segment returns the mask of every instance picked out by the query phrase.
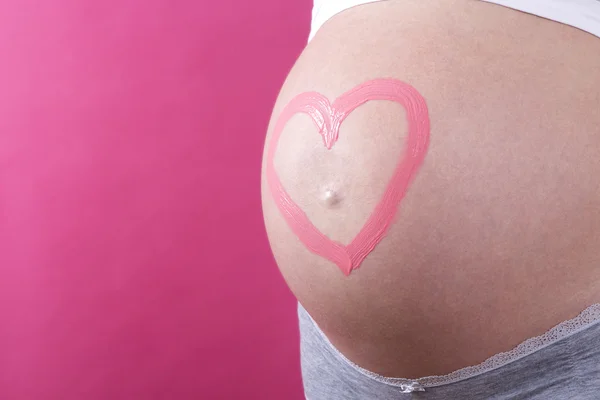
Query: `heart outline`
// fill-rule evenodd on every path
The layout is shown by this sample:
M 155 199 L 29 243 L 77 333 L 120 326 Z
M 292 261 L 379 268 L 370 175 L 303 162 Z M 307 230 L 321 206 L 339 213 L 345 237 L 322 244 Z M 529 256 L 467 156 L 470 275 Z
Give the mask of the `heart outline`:
M 325 96 L 317 92 L 305 92 L 294 97 L 284 108 L 277 121 L 269 143 L 266 166 L 267 179 L 271 194 L 278 208 L 288 225 L 308 250 L 335 263 L 346 276 L 359 267 L 368 254 L 379 244 L 387 232 L 399 208 L 401 202 L 418 169 L 422 165 L 429 145 L 430 125 L 428 109 L 424 98 L 413 86 L 399 80 L 383 78 L 368 81 L 344 93 L 331 103 Z M 340 127 L 346 117 L 362 104 L 377 100 L 388 100 L 401 104 L 405 110 L 408 127 L 408 132 L 404 154 L 399 156 L 397 165 L 380 201 L 371 213 L 364 225 L 348 245 L 344 245 L 329 238 L 316 228 L 305 213 L 291 198 L 283 186 L 274 168 L 274 159 L 278 143 L 283 130 L 292 116 L 299 113 L 308 114 L 316 125 L 326 147 L 329 151 L 338 140 Z

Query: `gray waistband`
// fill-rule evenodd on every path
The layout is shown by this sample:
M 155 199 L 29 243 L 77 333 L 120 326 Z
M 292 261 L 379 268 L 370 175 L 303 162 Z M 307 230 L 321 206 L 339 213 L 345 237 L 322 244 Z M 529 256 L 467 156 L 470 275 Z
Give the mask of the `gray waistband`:
M 591 374 L 596 376 L 597 384 L 596 389 L 600 390 L 600 303 L 589 307 L 575 318 L 561 323 L 543 335 L 527 340 L 509 352 L 498 354 L 478 365 L 461 369 L 443 376 L 432 376 L 415 379 L 391 378 L 382 376 L 363 369 L 344 357 L 331 343 L 304 309 L 299 305 L 303 375 L 308 397 L 314 400 L 320 399 L 318 388 L 315 395 L 310 395 L 310 389 L 322 387 L 324 383 L 330 389 L 337 386 L 330 381 L 346 381 L 342 386 L 365 390 L 393 391 L 395 395 L 423 389 L 429 392 L 433 390 L 455 390 L 448 387 L 476 385 L 481 382 L 489 381 L 490 377 L 508 375 L 513 379 L 541 369 L 542 378 L 536 375 L 531 377 L 530 385 L 543 385 L 546 376 L 556 375 L 558 380 L 561 373 L 577 364 L 584 375 Z M 585 355 L 581 363 L 578 357 L 573 355 L 574 350 L 578 355 Z M 499 380 L 507 385 L 505 376 Z M 560 363 L 552 370 L 552 363 Z M 327 397 L 327 400 L 339 398 Z M 386 399 L 383 395 L 377 398 Z M 346 399 L 354 397 L 338 397 Z

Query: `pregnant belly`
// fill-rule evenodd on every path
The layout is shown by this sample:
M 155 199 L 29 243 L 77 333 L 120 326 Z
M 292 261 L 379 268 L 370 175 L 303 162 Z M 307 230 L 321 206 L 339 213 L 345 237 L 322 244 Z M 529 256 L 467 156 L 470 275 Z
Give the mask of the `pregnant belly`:
M 285 83 L 275 107 L 267 138 L 263 168 L 263 208 L 268 235 L 277 264 L 293 292 L 338 349 L 361 367 L 389 376 L 413 377 L 444 374 L 480 362 L 570 318 L 600 299 L 600 116 L 600 39 L 560 24 L 485 3 L 462 1 L 391 1 L 355 7 L 329 20 L 301 55 Z M 373 81 L 402 86 L 393 89 L 423 101 L 423 107 L 385 96 L 373 88 Z M 423 141 L 426 134 L 429 146 L 422 146 L 410 174 L 405 172 L 407 155 L 415 154 L 415 139 Z M 381 208 L 386 200 L 395 211 L 389 221 Z M 415 132 L 415 125 L 427 119 L 426 132 Z M 347 94 L 356 87 L 365 89 L 362 93 Z M 360 246 L 378 235 L 372 246 Z M 373 215 L 381 217 L 373 230 Z M 346 117 L 337 127 L 336 115 Z

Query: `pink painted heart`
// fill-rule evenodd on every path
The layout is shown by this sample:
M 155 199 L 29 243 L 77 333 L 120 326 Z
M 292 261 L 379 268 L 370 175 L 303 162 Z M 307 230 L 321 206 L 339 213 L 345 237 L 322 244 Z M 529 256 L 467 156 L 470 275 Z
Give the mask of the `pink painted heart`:
M 427 105 L 424 99 L 415 88 L 401 81 L 392 79 L 379 79 L 366 82 L 343 94 L 332 103 L 324 96 L 316 92 L 302 93 L 291 100 L 283 110 L 276 124 L 268 149 L 266 171 L 269 188 L 278 208 L 292 231 L 310 251 L 335 263 L 345 275 L 349 275 L 353 269 L 357 269 L 365 258 L 384 237 L 390 226 L 409 185 L 423 161 L 428 147 L 430 127 Z M 387 100 L 401 104 L 407 112 L 408 132 L 405 151 L 400 156 L 392 177 L 389 182 L 380 201 L 356 236 L 347 246 L 328 238 L 313 225 L 305 213 L 290 197 L 282 185 L 274 167 L 274 158 L 280 136 L 289 119 L 296 113 L 304 113 L 309 115 L 315 123 L 327 149 L 331 149 L 339 138 L 340 127 L 345 118 L 360 105 L 372 100 Z

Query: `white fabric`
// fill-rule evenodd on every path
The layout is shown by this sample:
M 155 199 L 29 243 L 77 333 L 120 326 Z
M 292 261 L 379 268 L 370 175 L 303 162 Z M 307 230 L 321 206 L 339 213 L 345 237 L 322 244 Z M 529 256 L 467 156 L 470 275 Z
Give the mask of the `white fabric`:
M 588 32 L 596 36 L 600 37 L 600 0 L 480 0 L 493 3 L 566 24 Z M 314 0 L 311 29 L 309 41 L 313 38 L 318 29 L 330 18 L 340 12 L 352 7 L 359 5 L 383 0 Z
M 312 39 L 317 31 L 325 22 L 338 13 L 345 10 L 358 5 L 374 2 L 383 0 L 314 0 L 312 12 L 312 16 L 311 29 L 309 37 L 309 41 Z

